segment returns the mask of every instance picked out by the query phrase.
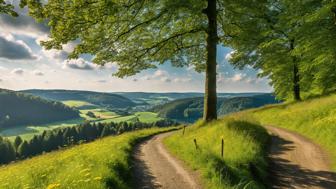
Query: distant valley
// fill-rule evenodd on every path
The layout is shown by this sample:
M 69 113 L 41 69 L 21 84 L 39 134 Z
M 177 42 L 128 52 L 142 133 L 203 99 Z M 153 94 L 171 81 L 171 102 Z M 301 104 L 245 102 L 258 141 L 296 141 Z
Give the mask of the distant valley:
M 35 135 L 44 131 L 62 127 L 67 127 L 76 125 L 86 122 L 103 123 L 136 122 L 153 123 L 164 120 L 172 120 L 180 122 L 191 123 L 201 118 L 203 113 L 203 93 L 159 93 L 137 92 L 125 92 L 107 93 L 87 91 L 65 90 L 40 90 L 35 89 L 31 90 L 17 91 L 1 90 L 0 94 L 0 104 L 2 108 L 0 110 L 0 135 L 14 139 L 18 134 L 25 139 L 29 139 Z M 273 103 L 278 103 L 271 94 L 255 93 L 219 93 L 217 106 L 219 115 L 224 115 L 229 113 Z

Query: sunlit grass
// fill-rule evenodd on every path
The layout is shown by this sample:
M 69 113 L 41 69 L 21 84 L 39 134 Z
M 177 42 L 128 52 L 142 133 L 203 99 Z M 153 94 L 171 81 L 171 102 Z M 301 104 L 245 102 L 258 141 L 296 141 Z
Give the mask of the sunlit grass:
M 66 100 L 68 101 L 63 101 L 61 102 L 68 106 L 73 107 L 79 108 L 83 106 L 94 106 L 94 105 L 90 103 L 85 101 L 73 100 Z
M 51 130 L 57 128 L 74 126 L 83 123 L 84 119 L 82 118 L 76 118 L 76 119 L 54 122 L 46 124 L 34 125 L 19 126 L 3 130 L 0 132 L 0 136 L 3 136 L 8 138 L 13 141 L 16 136 L 19 136 L 25 140 L 29 140 L 30 139 L 35 135 L 40 134 L 44 131 L 47 130 Z
M 236 115 L 241 117 L 243 119 L 247 119 L 258 122 L 263 125 L 271 125 L 285 128 L 299 133 L 311 139 L 315 142 L 320 145 L 331 155 L 333 170 L 336 170 L 336 99 L 336 95 L 334 94 L 327 97 L 323 97 L 292 104 L 275 105 L 243 112 Z
M 200 172 L 204 182 L 205 188 L 212 189 L 223 188 L 227 189 L 234 188 L 262 188 L 261 182 L 266 176 L 265 170 L 267 165 L 266 158 L 266 150 L 265 146 L 268 140 L 268 135 L 262 127 L 245 122 L 235 121 L 228 119 L 223 119 L 200 127 L 199 123 L 186 129 L 184 136 L 181 131 L 165 139 L 164 142 L 168 149 L 194 169 Z M 224 138 L 224 160 L 221 156 L 221 139 Z M 253 176 L 250 169 L 251 165 L 257 168 L 257 174 Z M 196 150 L 193 140 L 195 139 L 200 150 Z
M 155 128 L 119 135 L 121 136 L 109 137 L 86 144 L 81 145 L 35 157 L 34 158 L 11 164 L 0 168 L 0 189 L 21 189 L 26 188 L 34 189 L 57 188 L 103 189 L 104 188 L 114 188 L 123 189 L 130 188 L 130 155 L 136 141 L 147 136 L 164 131 L 169 129 L 161 129 Z

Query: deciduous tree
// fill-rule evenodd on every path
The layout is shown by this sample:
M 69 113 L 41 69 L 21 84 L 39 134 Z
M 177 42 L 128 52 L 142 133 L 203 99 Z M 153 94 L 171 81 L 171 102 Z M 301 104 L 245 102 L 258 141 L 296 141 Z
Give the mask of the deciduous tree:
M 22 0 L 22 6 L 28 5 L 31 15 L 38 19 L 48 21 L 51 31 L 50 40 L 41 43 L 46 49 L 62 49 L 62 45 L 75 40 L 78 44 L 68 58 L 77 58 L 82 54 L 90 54 L 94 56 L 93 62 L 102 65 L 113 62 L 118 64 L 119 70 L 114 76 L 122 77 L 134 75 L 145 69 L 158 67 L 156 66 L 170 61 L 173 66 L 181 67 L 186 66 L 194 66 L 197 71 L 206 71 L 204 120 L 209 121 L 217 118 L 216 103 L 216 60 L 217 46 L 223 35 L 223 31 L 217 20 L 223 18 L 222 10 L 223 6 L 222 0 L 185 0 L 181 1 L 163 0 L 113 0 L 50 0 L 46 3 L 42 3 L 38 0 Z

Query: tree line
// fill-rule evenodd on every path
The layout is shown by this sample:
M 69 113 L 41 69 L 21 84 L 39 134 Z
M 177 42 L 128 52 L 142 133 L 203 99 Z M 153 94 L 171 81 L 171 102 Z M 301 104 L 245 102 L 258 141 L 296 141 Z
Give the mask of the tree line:
M 138 122 L 130 123 L 126 122 L 114 123 L 94 123 L 86 122 L 77 126 L 53 129 L 54 130 L 47 130 L 42 133 L 43 134 L 35 135 L 29 140 L 24 140 L 18 135 L 13 142 L 6 138 L 0 137 L 0 164 L 5 164 L 9 163 L 13 161 L 27 158 L 38 155 L 43 153 L 53 151 L 65 147 L 83 143 L 92 141 L 96 139 L 108 136 L 114 135 L 118 135 L 127 132 L 142 129 L 156 127 L 162 127 L 175 126 L 179 123 L 169 120 L 162 120 L 152 123 L 146 123 Z
M 225 38 L 223 43 L 228 45 L 234 49 L 230 61 L 234 65 L 240 69 L 248 65 L 260 70 L 260 76 L 269 78 L 278 98 L 286 100 L 294 100 L 298 101 L 313 96 L 326 94 L 336 90 L 336 76 L 335 72 L 336 64 L 336 44 L 334 41 L 336 37 L 336 2 L 329 0 L 308 0 L 304 1 L 280 0 L 258 1 L 251 3 L 247 0 L 235 1 L 237 0 L 225 0 L 225 4 L 224 8 L 225 16 L 221 23 L 224 27 Z
M 0 129 L 7 128 L 19 125 L 36 124 L 41 124 L 59 121 L 63 121 L 69 119 L 79 118 L 79 111 L 67 106 L 60 102 L 46 100 L 39 97 L 34 96 L 25 94 L 18 92 L 8 90 L 0 89 L 0 103 L 1 107 L 0 112 Z

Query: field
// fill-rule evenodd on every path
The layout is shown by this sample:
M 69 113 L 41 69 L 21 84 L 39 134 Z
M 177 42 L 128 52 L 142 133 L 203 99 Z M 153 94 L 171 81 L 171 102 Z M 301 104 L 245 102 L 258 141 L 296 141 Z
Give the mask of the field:
M 87 120 L 92 121 L 98 121 L 108 119 L 116 118 L 121 116 L 119 115 L 114 112 L 112 112 L 102 108 L 95 108 L 93 109 L 84 109 L 80 110 L 80 116 Z M 94 118 L 87 115 L 88 112 L 93 112 L 96 117 Z
M 137 112 L 132 115 L 124 116 L 117 116 L 113 118 L 102 120 L 97 122 L 107 123 L 112 122 L 124 122 L 122 121 L 130 122 L 134 122 L 138 121 L 146 123 L 150 123 L 162 120 L 162 118 L 158 117 L 158 114 L 151 112 Z
M 311 139 L 316 143 L 320 145 L 331 155 L 332 159 L 333 169 L 336 170 L 336 152 L 335 148 L 336 144 L 336 93 L 330 96 L 313 99 L 298 103 L 292 104 L 275 105 L 243 112 L 235 116 L 240 116 L 240 119 L 245 119 L 253 122 L 257 122 L 263 125 L 270 125 L 282 127 L 299 133 Z
M 62 103 L 68 106 L 78 108 L 85 106 L 94 106 L 94 105 L 88 102 L 84 101 L 73 100 L 69 100 L 67 101 L 62 101 Z
M 0 131 L 0 136 L 8 137 L 11 141 L 18 135 L 22 137 L 23 139 L 28 140 L 32 138 L 36 134 L 42 133 L 45 130 L 56 129 L 54 128 L 74 126 L 83 123 L 85 120 L 93 122 L 109 123 L 112 122 L 124 122 L 122 121 L 130 122 L 134 122 L 138 121 L 148 123 L 156 122 L 157 121 L 162 120 L 156 113 L 148 112 L 137 112 L 131 115 L 127 115 L 125 116 L 119 115 L 115 112 L 105 109 L 107 108 L 97 106 L 89 103 L 90 102 L 82 101 L 71 100 L 69 101 L 61 101 L 66 105 L 74 108 L 79 109 L 81 118 L 77 119 L 55 122 L 47 124 L 35 125 L 25 125 L 6 130 Z M 95 117 L 91 117 L 86 114 L 91 111 Z
M 131 188 L 129 169 L 130 169 L 130 154 L 135 143 L 140 139 L 153 134 L 169 130 L 170 129 L 163 129 L 153 128 L 124 134 L 113 137 L 108 137 L 89 143 L 50 153 L 5 166 L 0 168 L 0 188 L 3 189 L 49 189 L 56 188 L 60 189 L 65 188 L 97 189 L 110 188 L 126 189 Z
M 16 136 L 20 135 L 23 139 L 27 140 L 31 138 L 36 134 L 40 134 L 41 133 L 45 130 L 49 130 L 61 127 L 65 127 L 74 126 L 83 122 L 83 119 L 81 118 L 77 118 L 79 119 L 75 119 L 58 122 L 51 123 L 47 124 L 37 125 L 32 125 L 16 127 L 11 129 L 7 129 L 0 132 L 0 136 L 7 137 L 11 140 L 13 140 Z
M 201 173 L 206 188 L 212 189 L 227 188 L 265 188 L 261 183 L 266 182 L 266 169 L 267 165 L 266 156 L 266 146 L 268 139 L 268 135 L 262 127 L 244 122 L 234 121 L 226 118 L 203 126 L 201 122 L 187 128 L 184 136 L 179 132 L 165 139 L 164 142 L 168 149 L 179 158 L 186 162 L 189 166 Z M 224 158 L 221 157 L 221 139 L 224 138 Z M 250 166 L 257 167 L 257 175 L 251 174 Z M 196 139 L 198 150 L 195 149 L 193 139 Z M 259 180 L 254 179 L 256 176 Z

